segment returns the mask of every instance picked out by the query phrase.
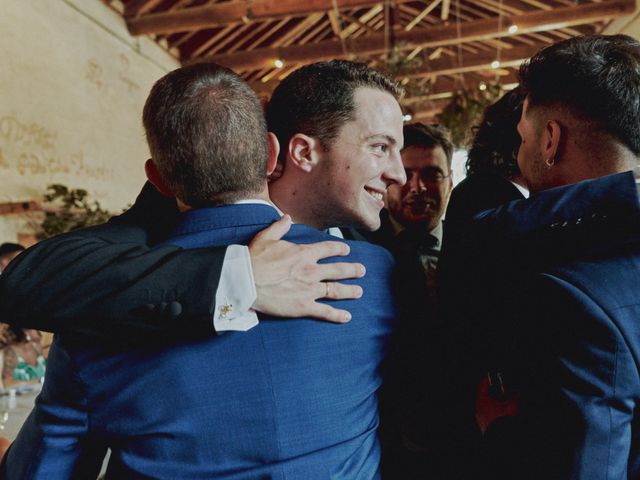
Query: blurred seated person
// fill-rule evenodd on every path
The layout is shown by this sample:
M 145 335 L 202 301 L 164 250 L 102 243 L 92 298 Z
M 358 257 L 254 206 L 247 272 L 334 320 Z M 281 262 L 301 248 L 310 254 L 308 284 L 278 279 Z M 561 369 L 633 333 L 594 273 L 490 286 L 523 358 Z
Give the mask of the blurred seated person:
M 520 143 L 520 137 L 516 128 L 522 111 L 523 95 L 517 87 L 506 93 L 495 103 L 486 108 L 481 123 L 476 127 L 466 166 L 468 176 L 453 189 L 446 214 L 445 236 L 448 242 L 456 239 L 475 214 L 487 209 L 493 208 L 510 201 L 524 198 L 528 196 L 516 159 Z
M 25 247 L 19 244 L 15 243 L 3 243 L 0 247 L 0 273 L 4 270 L 11 261 L 23 251 L 25 250 Z
M 3 340 L 2 357 L 3 361 L 2 376 L 2 380 L 4 388 L 20 383 L 39 383 L 44 376 L 46 368 L 46 361 L 42 353 L 40 343 L 41 335 L 39 331 L 35 330 L 29 330 L 11 326 L 3 325 L 5 329 L 3 332 Z

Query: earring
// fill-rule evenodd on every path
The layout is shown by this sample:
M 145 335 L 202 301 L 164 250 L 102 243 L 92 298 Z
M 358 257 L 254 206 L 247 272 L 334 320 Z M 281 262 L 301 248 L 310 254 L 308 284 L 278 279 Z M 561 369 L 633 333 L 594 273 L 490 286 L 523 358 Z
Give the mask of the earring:
M 544 163 L 546 164 L 548 168 L 550 168 L 554 166 L 555 162 L 555 157 L 550 157 L 552 158 L 545 159 Z

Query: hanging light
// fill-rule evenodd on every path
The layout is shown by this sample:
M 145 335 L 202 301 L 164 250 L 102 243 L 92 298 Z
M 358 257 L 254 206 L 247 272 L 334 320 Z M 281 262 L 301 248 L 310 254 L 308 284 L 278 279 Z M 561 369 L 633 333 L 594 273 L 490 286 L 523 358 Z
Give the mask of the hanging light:
M 488 88 L 487 87 L 486 83 L 482 82 L 478 85 L 479 90 L 484 91 Z
M 283 68 L 284 64 L 284 62 L 280 59 L 276 59 L 274 62 L 275 67 L 281 69 L 279 68 Z
M 406 122 L 410 122 L 412 119 L 412 115 L 410 114 L 405 114 L 403 117 L 403 121 Z
M 513 24 L 508 27 L 508 32 L 511 34 L 515 34 L 518 30 L 518 26 L 515 24 Z
M 491 67 L 492 69 L 496 69 L 500 67 L 500 62 L 497 60 L 493 60 L 495 61 L 491 62 Z

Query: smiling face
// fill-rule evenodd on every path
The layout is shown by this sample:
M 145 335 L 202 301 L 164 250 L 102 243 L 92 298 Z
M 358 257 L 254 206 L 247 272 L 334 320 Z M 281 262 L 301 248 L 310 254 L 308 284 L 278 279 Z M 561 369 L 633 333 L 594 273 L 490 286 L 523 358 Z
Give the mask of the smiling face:
M 405 186 L 395 185 L 389 187 L 387 198 L 389 212 L 394 219 L 406 227 L 416 227 L 423 224 L 427 230 L 433 229 L 438 223 L 444 214 L 452 187 L 452 180 L 446 154 L 441 146 L 429 147 L 413 145 L 402 150 L 402 160 L 407 178 Z
M 403 125 L 402 114 L 398 103 L 392 95 L 381 90 L 361 86 L 354 93 L 355 112 L 354 119 L 345 123 L 328 150 L 321 153 L 319 183 L 317 187 L 319 193 L 312 207 L 314 216 L 325 220 L 323 224 L 329 226 L 355 226 L 375 231 L 380 225 L 379 213 L 384 205 L 383 196 L 389 185 L 405 183 L 405 175 L 400 156 L 403 140 Z

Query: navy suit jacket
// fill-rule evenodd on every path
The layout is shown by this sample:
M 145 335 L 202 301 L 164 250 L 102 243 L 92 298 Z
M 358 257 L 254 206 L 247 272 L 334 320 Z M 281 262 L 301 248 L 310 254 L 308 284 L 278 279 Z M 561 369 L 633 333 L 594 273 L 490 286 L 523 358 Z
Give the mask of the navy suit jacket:
M 487 478 L 556 479 L 605 479 L 640 478 L 640 425 L 638 419 L 640 398 L 640 206 L 634 176 L 629 172 L 538 193 L 527 200 L 513 202 L 478 216 L 466 245 L 451 254 L 445 289 L 453 315 L 465 348 L 458 349 L 467 386 L 473 386 L 486 370 L 506 372 L 510 385 L 520 393 L 520 411 L 517 417 L 498 419 L 482 453 Z M 451 287 L 458 278 L 458 292 Z
M 368 272 L 361 282 L 365 293 L 360 300 L 333 303 L 350 311 L 354 318 L 345 326 L 305 319 L 285 320 L 262 317 L 260 325 L 247 332 L 231 332 L 214 339 L 181 342 L 171 345 L 150 344 L 126 350 L 66 334 L 60 335 L 52 347 L 46 380 L 35 409 L 8 454 L 4 466 L 7 478 L 88 478 L 100 464 L 99 454 L 107 447 L 113 450 L 107 476 L 121 478 L 330 479 L 377 479 L 380 455 L 376 432 L 378 424 L 376 392 L 381 383 L 381 364 L 395 315 L 390 289 L 393 261 L 388 251 L 362 242 L 348 242 L 352 250 L 346 260 L 364 262 Z M 187 248 L 236 243 L 244 244 L 279 216 L 271 206 L 253 204 L 193 210 L 184 214 L 169 243 Z M 306 225 L 294 225 L 285 239 L 297 243 L 309 243 L 333 238 Z

